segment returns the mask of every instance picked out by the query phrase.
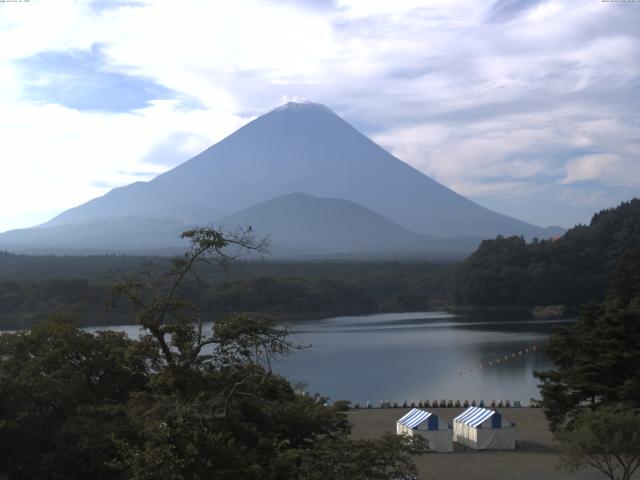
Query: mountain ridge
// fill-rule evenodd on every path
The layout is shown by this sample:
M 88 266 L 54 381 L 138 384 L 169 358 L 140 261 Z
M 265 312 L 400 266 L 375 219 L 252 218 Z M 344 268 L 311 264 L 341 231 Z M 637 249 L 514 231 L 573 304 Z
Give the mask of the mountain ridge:
M 276 232 L 270 236 L 272 255 L 281 256 L 294 250 L 303 251 L 308 255 L 363 254 L 372 253 L 401 255 L 405 252 L 422 253 L 437 252 L 449 255 L 461 255 L 470 253 L 480 242 L 481 238 L 451 238 L 445 240 L 409 231 L 380 215 L 354 202 L 341 199 L 321 198 L 295 192 L 271 199 L 251 206 L 236 213 L 217 220 L 215 224 L 228 229 L 244 225 L 251 225 L 259 232 Z
M 340 199 L 320 198 L 301 193 L 291 193 L 256 204 L 208 224 L 223 231 L 232 231 L 239 227 L 251 226 L 258 237 L 268 237 L 270 241 L 269 257 L 282 259 L 289 258 L 337 258 L 343 256 L 381 257 L 440 256 L 456 259 L 472 252 L 482 239 L 469 237 L 441 239 L 409 231 L 380 215 L 352 202 Z M 0 236 L 0 246 L 15 252 L 45 254 L 67 254 L 77 252 L 85 254 L 116 254 L 131 253 L 176 254 L 187 248 L 189 243 L 179 237 L 182 232 L 195 226 L 192 224 L 158 218 L 119 217 L 91 222 L 15 230 Z
M 499 234 L 521 234 L 529 237 L 545 235 L 544 229 L 489 210 L 468 200 L 391 155 L 324 106 L 314 103 L 289 103 L 257 118 L 189 160 L 147 182 L 139 182 L 113 190 L 104 196 L 64 212 L 44 225 L 54 225 L 122 215 L 124 209 L 131 215 L 153 216 L 158 209 L 195 222 L 211 221 L 220 214 L 227 215 L 254 204 L 288 193 L 299 191 L 318 197 L 339 198 L 356 202 L 413 231 L 439 236 L 478 235 L 489 237 Z M 216 216 L 188 215 L 189 205 L 199 205 L 202 212 L 215 208 Z
M 500 234 L 547 238 L 561 233 L 556 229 L 546 229 L 494 212 L 467 199 L 393 156 L 323 105 L 310 102 L 300 103 L 292 102 L 279 107 L 255 119 L 187 161 L 147 182 L 138 182 L 114 189 L 102 196 L 70 209 L 35 228 L 16 233 L 0 234 L 0 248 L 17 235 L 27 241 L 32 230 L 32 241 L 46 247 L 46 229 L 56 227 L 55 233 L 66 226 L 112 222 L 112 229 L 123 229 L 122 218 L 154 219 L 184 225 L 209 224 L 256 205 L 296 192 L 323 199 L 338 199 L 354 203 L 410 232 L 405 237 L 419 234 L 434 237 L 473 237 L 490 238 Z M 156 241 L 158 232 L 164 230 L 158 225 L 149 226 L 149 237 Z M 332 232 L 334 236 L 343 238 L 350 225 L 346 224 Z M 361 209 L 360 214 L 373 218 Z M 264 234 L 275 234 L 279 232 L 260 232 Z M 74 227 L 75 234 L 83 235 Z

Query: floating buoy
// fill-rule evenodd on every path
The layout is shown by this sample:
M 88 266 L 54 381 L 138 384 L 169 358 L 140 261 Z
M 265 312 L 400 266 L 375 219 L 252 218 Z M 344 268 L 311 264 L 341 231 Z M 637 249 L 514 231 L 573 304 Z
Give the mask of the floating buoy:
M 479 363 L 475 368 L 483 369 L 484 368 L 493 366 L 494 363 L 498 364 L 502 361 L 506 362 L 510 359 L 514 359 L 518 356 L 522 356 L 524 353 L 535 352 L 537 348 L 536 344 L 529 347 L 527 346 L 523 348 L 516 351 L 512 351 L 510 355 L 508 354 L 501 355 L 494 360 L 490 360 L 485 363 Z M 458 373 L 461 377 L 464 374 L 465 370 L 464 367 L 461 371 L 460 369 Z M 473 372 L 474 367 L 469 367 L 467 372 Z

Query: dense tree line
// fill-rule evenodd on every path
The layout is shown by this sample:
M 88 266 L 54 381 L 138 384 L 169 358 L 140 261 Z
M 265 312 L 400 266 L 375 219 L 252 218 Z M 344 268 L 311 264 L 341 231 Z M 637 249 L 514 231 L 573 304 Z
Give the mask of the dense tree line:
M 563 465 L 573 470 L 588 466 L 594 467 L 611 479 L 629 480 L 640 467 L 640 346 L 640 250 L 624 254 L 613 273 L 603 302 L 584 306 L 576 323 L 559 329 L 552 335 L 547 351 L 556 366 L 553 370 L 535 373 L 541 381 L 542 406 L 553 431 L 562 448 Z
M 605 403 L 625 403 L 640 409 L 640 308 L 640 249 L 624 256 L 620 265 L 613 273 L 604 302 L 584 305 L 577 322 L 565 327 L 559 327 L 551 338 L 547 351 L 557 368 L 552 371 L 535 373 L 543 382 L 541 390 L 544 399 L 542 405 L 554 430 L 572 422 L 581 406 L 588 405 L 593 407 Z
M 316 315 L 351 314 L 431 308 L 447 303 L 448 287 L 453 264 L 432 262 L 268 262 L 240 261 L 227 273 L 208 265 L 199 266 L 197 277 L 187 279 L 180 286 L 180 294 L 209 315 L 243 311 L 262 312 L 278 316 L 297 317 Z M 55 311 L 75 313 L 84 325 L 100 325 L 133 322 L 124 304 L 116 302 L 109 313 L 104 306 L 110 301 L 109 285 L 120 278 L 132 274 L 149 274 L 167 269 L 169 260 L 164 258 L 106 256 L 86 257 L 30 257 L 0 253 L 0 328 L 28 327 L 36 319 Z
M 475 305 L 564 305 L 577 306 L 590 301 L 602 301 L 609 277 L 626 254 L 640 248 L 640 199 L 634 199 L 615 208 L 602 211 L 594 215 L 588 226 L 580 225 L 573 228 L 560 238 L 548 240 L 536 240 L 527 244 L 522 237 L 499 238 L 484 241 L 475 252 L 458 267 L 452 289 L 453 303 Z

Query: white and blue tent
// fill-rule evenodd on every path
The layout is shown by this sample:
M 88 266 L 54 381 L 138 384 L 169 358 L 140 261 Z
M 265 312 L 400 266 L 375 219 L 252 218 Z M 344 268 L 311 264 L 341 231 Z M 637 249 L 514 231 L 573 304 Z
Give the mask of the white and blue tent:
M 507 420 L 498 411 L 477 407 L 470 407 L 453 419 L 453 440 L 467 447 L 479 450 L 490 449 L 498 449 L 502 450 L 511 449 L 515 449 L 516 436 L 514 424 Z
M 424 410 L 414 408 L 397 421 L 397 434 L 402 435 L 413 435 L 418 434 L 424 437 L 427 442 L 429 449 L 438 452 L 449 452 L 453 451 L 452 429 L 448 423 L 440 420 L 435 414 Z

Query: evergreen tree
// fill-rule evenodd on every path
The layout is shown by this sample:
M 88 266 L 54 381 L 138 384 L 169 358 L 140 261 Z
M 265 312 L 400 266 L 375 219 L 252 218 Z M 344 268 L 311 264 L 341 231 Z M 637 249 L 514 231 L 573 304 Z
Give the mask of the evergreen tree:
M 475 305 L 559 305 L 578 306 L 588 302 L 602 302 L 610 277 L 624 256 L 640 248 L 640 199 L 636 198 L 617 207 L 596 213 L 588 226 L 579 225 L 571 229 L 559 238 L 526 243 L 521 237 L 497 238 L 493 240 L 487 240 L 458 267 L 453 282 L 453 295 L 455 303 Z
M 640 254 L 636 252 L 624 256 L 612 280 L 606 299 L 602 304 L 585 306 L 578 320 L 573 326 L 561 328 L 551 337 L 548 352 L 557 368 L 551 371 L 535 373 L 543 382 L 541 386 L 542 405 L 553 430 L 558 429 L 574 419 L 581 406 L 587 405 L 594 408 L 601 404 L 624 403 L 636 408 L 640 407 L 640 313 Z

